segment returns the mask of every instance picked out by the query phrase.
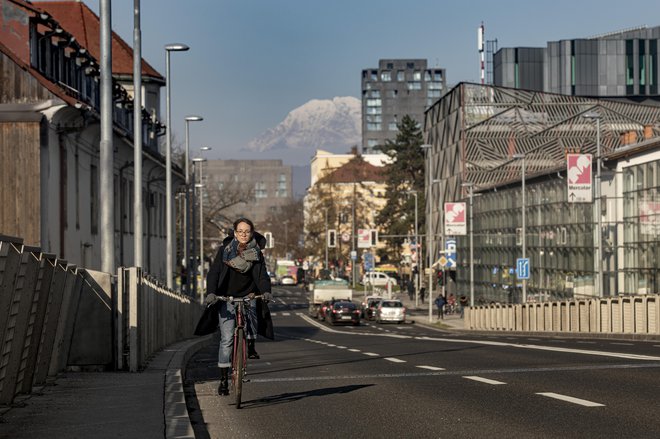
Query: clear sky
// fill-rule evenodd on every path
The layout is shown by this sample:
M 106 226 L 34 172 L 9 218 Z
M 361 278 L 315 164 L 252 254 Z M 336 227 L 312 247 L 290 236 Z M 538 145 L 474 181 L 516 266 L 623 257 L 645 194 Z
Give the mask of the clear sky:
M 500 47 L 526 46 L 543 47 L 547 41 L 585 37 L 642 25 L 660 25 L 660 0 L 556 0 L 552 1 L 516 0 L 485 1 L 423 0 L 141 0 L 143 57 L 165 76 L 165 44 L 177 42 L 190 45 L 190 52 L 171 53 L 173 130 L 178 139 L 184 139 L 185 115 L 198 114 L 206 119 L 202 122 L 191 123 L 191 152 L 204 144 L 213 147 L 206 157 L 215 159 L 270 158 L 241 151 L 250 140 L 282 121 L 291 110 L 312 99 L 330 99 L 336 96 L 360 96 L 361 69 L 376 67 L 380 58 L 426 58 L 431 66 L 445 67 L 450 86 L 462 81 L 479 82 L 480 74 L 477 47 L 477 28 L 483 20 L 487 39 L 497 39 Z M 133 0 L 113 0 L 113 30 L 133 45 Z M 98 14 L 99 0 L 83 0 Z

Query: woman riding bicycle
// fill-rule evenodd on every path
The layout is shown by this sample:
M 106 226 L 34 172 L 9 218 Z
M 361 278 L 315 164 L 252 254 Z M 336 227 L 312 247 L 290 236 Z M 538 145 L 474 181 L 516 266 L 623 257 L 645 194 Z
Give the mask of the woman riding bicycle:
M 211 266 L 207 278 L 207 295 L 205 301 L 208 305 L 214 303 L 218 310 L 219 316 L 220 340 L 218 358 L 218 364 L 221 373 L 218 395 L 229 395 L 228 379 L 233 345 L 233 332 L 236 322 L 236 316 L 234 304 L 226 301 L 218 301 L 216 296 L 222 296 L 245 297 L 249 295 L 261 294 L 267 301 L 271 295 L 271 284 L 261 249 L 266 247 L 266 238 L 254 230 L 253 222 L 246 218 L 238 218 L 233 225 L 233 229 L 223 241 Z M 255 349 L 255 341 L 257 334 L 257 315 L 256 302 L 253 298 L 247 310 L 247 320 L 248 358 L 258 359 L 259 356 Z

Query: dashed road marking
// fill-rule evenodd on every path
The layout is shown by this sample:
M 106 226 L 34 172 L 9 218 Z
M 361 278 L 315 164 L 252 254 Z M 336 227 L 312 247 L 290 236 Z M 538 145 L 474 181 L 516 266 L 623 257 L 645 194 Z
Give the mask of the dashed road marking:
M 377 356 L 379 356 L 379 354 L 370 352 L 363 352 L 364 355 L 376 357 Z
M 282 316 L 289 316 L 292 315 L 288 312 L 284 312 L 283 311 Z
M 425 369 L 435 371 L 447 370 L 446 369 L 438 367 L 433 366 L 419 365 L 418 364 L 417 368 Z
M 538 395 L 544 396 L 564 401 L 584 406 L 589 407 L 603 407 L 606 405 L 598 403 L 578 398 L 568 396 L 550 392 L 542 392 L 540 393 L 535 393 Z
M 396 363 L 404 363 L 407 361 L 392 357 L 386 357 L 385 360 Z
M 634 346 L 634 344 L 632 343 L 614 342 L 610 343 L 612 345 L 631 346 Z
M 358 349 L 347 349 L 351 352 L 360 352 L 360 350 Z
M 337 349 L 348 349 L 346 348 L 348 347 L 339 345 L 335 347 L 339 348 Z
M 477 376 L 463 376 L 463 379 L 464 378 L 493 385 L 502 385 L 506 384 L 506 383 L 481 377 Z

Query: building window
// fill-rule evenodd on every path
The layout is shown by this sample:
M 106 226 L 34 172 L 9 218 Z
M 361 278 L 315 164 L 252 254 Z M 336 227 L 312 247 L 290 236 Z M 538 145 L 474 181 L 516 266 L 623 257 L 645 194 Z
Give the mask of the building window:
M 255 198 L 259 199 L 260 198 L 267 198 L 268 195 L 266 185 L 264 182 L 258 182 L 256 183 L 255 184 L 255 195 L 254 193 Z
M 370 91 L 370 97 L 373 98 L 380 98 L 381 96 L 380 91 L 378 90 L 374 90 Z
M 441 82 L 442 80 L 442 72 L 440 71 L 434 71 L 433 74 L 433 80 L 436 81 Z
M 442 97 L 441 96 L 441 90 L 435 90 L 429 89 L 427 92 L 427 97 L 436 98 Z
M 402 70 L 398 70 L 397 73 L 397 81 L 402 82 L 405 80 L 405 72 Z
M 381 106 L 382 104 L 382 102 L 380 98 L 374 98 L 372 99 L 367 99 L 367 105 L 368 107 L 372 107 Z
M 639 40 L 638 42 L 639 54 L 638 52 L 639 68 L 639 94 L 645 94 L 646 78 L 646 59 L 645 44 L 645 40 Z
M 410 62 L 406 64 L 408 70 L 409 69 L 414 69 L 415 66 L 414 63 Z
M 371 107 L 367 107 L 367 111 L 365 112 L 369 115 L 374 114 L 381 114 L 382 112 L 382 108 L 379 106 L 375 106 Z
M 385 71 L 381 72 L 381 81 L 386 82 L 392 81 L 391 80 L 391 72 L 389 71 Z
M 380 115 L 367 115 L 366 118 L 367 122 L 382 122 L 382 116 Z
M 377 71 L 373 70 L 370 74 L 371 81 L 377 81 L 378 79 Z
M 626 94 L 633 94 L 634 80 L 634 71 L 633 48 L 633 40 L 626 40 Z
M 390 70 L 394 68 L 394 64 L 392 63 L 387 63 L 387 69 L 391 69 Z
M 379 144 L 377 139 L 368 139 L 367 142 L 367 146 L 371 149 L 372 149 L 378 146 L 378 144 Z
M 367 123 L 367 130 L 370 131 L 380 131 L 381 129 L 381 124 L 379 123 Z
M 407 83 L 407 89 L 410 90 L 420 90 L 422 89 L 421 84 L 421 82 L 417 81 L 410 81 L 408 82 Z
M 428 82 L 431 81 L 431 75 L 430 71 L 425 71 L 424 74 L 424 81 Z
M 430 82 L 428 85 L 428 89 L 433 90 L 442 90 L 442 83 L 440 82 Z
M 398 94 L 398 90 L 387 90 L 387 97 L 390 98 L 396 98 Z
M 391 131 L 398 131 L 397 122 L 390 122 L 388 125 L 388 130 Z
M 413 74 L 413 81 L 421 81 L 422 78 L 421 73 L 420 71 L 414 71 Z

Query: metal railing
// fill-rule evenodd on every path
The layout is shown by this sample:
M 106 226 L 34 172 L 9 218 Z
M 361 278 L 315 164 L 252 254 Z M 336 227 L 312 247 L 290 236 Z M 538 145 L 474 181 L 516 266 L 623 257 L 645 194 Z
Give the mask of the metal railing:
M 465 308 L 465 328 L 475 330 L 507 331 L 608 334 L 649 334 L 660 335 L 660 295 L 646 295 L 642 296 L 620 296 L 608 298 L 576 299 L 566 301 L 509 305 L 494 305 Z
M 53 380 L 59 372 L 66 370 L 125 370 L 136 371 L 145 366 L 151 356 L 169 344 L 192 336 L 195 324 L 203 308 L 186 297 L 165 288 L 136 268 L 119 268 L 118 285 L 114 286 L 112 274 L 83 269 L 38 248 L 24 245 L 22 239 L 0 235 L 0 406 L 12 404 L 17 396 L 27 394 Z

